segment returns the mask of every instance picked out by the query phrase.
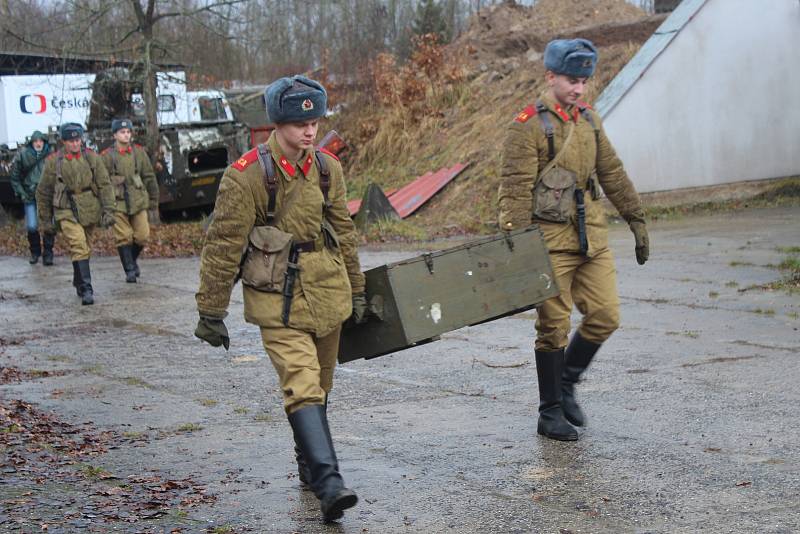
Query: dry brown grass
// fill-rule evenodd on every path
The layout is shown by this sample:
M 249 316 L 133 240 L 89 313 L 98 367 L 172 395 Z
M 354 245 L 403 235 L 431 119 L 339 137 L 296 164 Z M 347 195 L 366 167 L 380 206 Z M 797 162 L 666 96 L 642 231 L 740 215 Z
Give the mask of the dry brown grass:
M 362 97 L 359 104 L 352 103 L 347 112 L 336 118 L 333 124 L 351 144 L 352 150 L 344 159 L 350 198 L 360 198 L 369 183 L 375 182 L 385 189 L 403 186 L 423 173 L 462 162 L 472 165 L 413 217 L 416 224 L 426 228 L 432 237 L 460 233 L 483 233 L 492 231 L 496 215 L 496 193 L 500 178 L 499 167 L 507 127 L 520 110 L 534 101 L 544 88 L 544 69 L 540 61 L 529 62 L 523 58 L 521 66 L 504 75 L 490 70 L 431 94 L 426 104 L 432 111 L 419 117 L 413 109 L 401 106 L 383 107 Z M 601 61 L 596 76 L 587 93 L 587 99 L 591 101 L 635 53 L 639 45 L 624 43 L 601 49 Z

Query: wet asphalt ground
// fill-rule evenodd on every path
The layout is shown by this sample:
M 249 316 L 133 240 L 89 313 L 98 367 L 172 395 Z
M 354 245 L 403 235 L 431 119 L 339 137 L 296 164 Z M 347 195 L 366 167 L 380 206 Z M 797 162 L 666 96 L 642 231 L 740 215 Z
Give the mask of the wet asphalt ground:
M 643 268 L 635 264 L 632 235 L 622 224 L 612 227 L 611 242 L 617 257 L 623 326 L 603 347 L 578 393 L 590 421 L 577 442 L 561 443 L 536 436 L 537 391 L 533 349 L 535 311 L 444 335 L 441 341 L 370 361 L 352 362 L 339 366 L 328 412 L 344 478 L 361 500 L 337 525 L 322 525 L 316 500 L 296 479 L 290 430 L 284 416 L 276 376 L 261 347 L 258 329 L 242 320 L 241 289 L 235 289 L 227 323 L 233 342 L 229 353 L 193 338 L 198 259 L 143 259 L 140 284 L 126 284 L 117 258 L 92 260 L 96 305 L 82 308 L 70 284 L 72 270 L 68 258 L 58 257 L 54 268 L 30 267 L 23 258 L 0 257 L 0 337 L 5 338 L 0 365 L 67 373 L 0 386 L 0 398 L 27 401 L 74 424 L 92 422 L 95 428 L 138 437 L 90 461 L 120 477 L 150 473 L 177 479 L 189 477 L 206 485 L 217 500 L 145 522 L 65 527 L 51 531 L 188 532 L 531 532 L 535 533 L 800 532 L 800 296 L 782 291 L 741 290 L 781 278 L 775 267 L 788 255 L 778 247 L 800 247 L 800 207 L 684 218 L 650 225 L 651 259 Z M 415 255 L 414 251 L 360 251 L 364 268 Z M 72 490 L 45 482 L 26 491 L 62 499 Z M 42 518 L 63 516 L 60 503 L 45 500 L 33 515 Z M 8 478 L 0 485 L 0 500 L 6 504 L 21 492 Z M 34 533 L 1 515 L 0 530 Z

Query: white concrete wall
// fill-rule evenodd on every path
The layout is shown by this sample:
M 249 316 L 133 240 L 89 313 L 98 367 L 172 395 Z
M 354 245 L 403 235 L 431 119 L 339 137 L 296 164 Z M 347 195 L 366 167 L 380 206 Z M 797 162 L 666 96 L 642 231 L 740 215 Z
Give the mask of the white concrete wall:
M 800 175 L 800 0 L 709 0 L 677 35 L 604 119 L 605 128 L 638 190 L 644 192 L 713 185 L 750 180 Z

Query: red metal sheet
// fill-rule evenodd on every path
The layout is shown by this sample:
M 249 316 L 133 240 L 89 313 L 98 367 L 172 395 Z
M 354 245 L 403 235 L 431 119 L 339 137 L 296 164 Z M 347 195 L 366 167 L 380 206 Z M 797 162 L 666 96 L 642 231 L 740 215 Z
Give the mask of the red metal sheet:
M 347 202 L 347 207 L 351 217 L 354 217 L 358 212 L 360 208 L 362 201 L 361 199 L 355 199 Z
M 413 213 L 425 203 L 466 168 L 467 164 L 458 163 L 451 168 L 443 168 L 435 172 L 430 172 L 425 174 L 399 190 L 389 197 L 390 202 L 401 218 L 405 218 Z
M 402 219 L 406 218 L 417 210 L 466 168 L 468 164 L 457 163 L 454 167 L 440 169 L 435 172 L 429 172 L 419 177 L 402 188 L 389 190 L 385 193 L 394 208 Z M 348 201 L 347 206 L 351 216 L 355 216 L 358 212 L 362 201 L 358 199 Z

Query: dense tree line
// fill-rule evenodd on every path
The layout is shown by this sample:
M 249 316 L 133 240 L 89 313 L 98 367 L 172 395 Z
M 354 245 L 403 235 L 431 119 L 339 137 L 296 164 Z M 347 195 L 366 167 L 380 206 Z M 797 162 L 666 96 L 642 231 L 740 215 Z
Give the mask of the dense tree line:
M 180 63 L 206 84 L 235 80 L 260 83 L 286 73 L 307 71 L 323 67 L 335 78 L 351 80 L 365 64 L 379 53 L 388 52 L 403 58 L 410 56 L 414 34 L 437 33 L 441 42 L 447 42 L 463 30 L 470 14 L 499 0 L 157 0 L 4 0 L 0 5 L 3 31 L 0 37 L 0 50 L 57 54 L 78 54 L 141 61 L 146 51 L 156 63 Z

